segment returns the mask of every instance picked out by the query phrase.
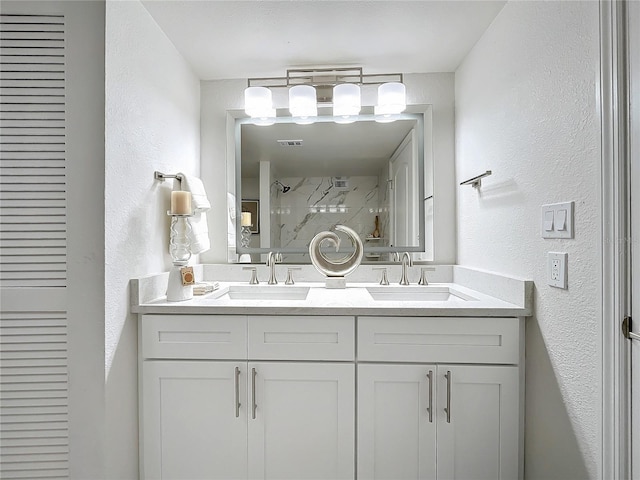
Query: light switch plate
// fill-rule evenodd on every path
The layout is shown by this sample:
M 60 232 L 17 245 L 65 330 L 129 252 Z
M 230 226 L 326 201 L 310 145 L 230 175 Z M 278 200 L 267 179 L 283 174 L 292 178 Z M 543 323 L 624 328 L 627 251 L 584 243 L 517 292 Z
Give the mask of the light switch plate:
M 567 288 L 567 267 L 568 253 L 550 252 L 548 253 L 547 268 L 547 283 L 554 287 L 565 289 Z
M 574 238 L 574 202 L 564 202 L 553 204 L 543 205 L 541 209 L 541 234 L 542 238 Z M 553 219 L 552 224 L 552 228 L 550 228 L 550 219 Z

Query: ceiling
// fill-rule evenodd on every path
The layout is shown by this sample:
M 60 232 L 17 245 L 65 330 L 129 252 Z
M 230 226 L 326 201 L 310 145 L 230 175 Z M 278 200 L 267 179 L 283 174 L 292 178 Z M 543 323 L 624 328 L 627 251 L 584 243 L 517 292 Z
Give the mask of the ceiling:
M 250 124 L 242 125 L 241 141 L 242 163 L 242 177 L 259 177 L 259 161 L 269 161 L 277 177 L 319 177 L 342 176 L 377 176 L 382 168 L 389 164 L 389 159 L 408 133 L 415 125 L 415 119 L 406 119 L 384 124 L 373 121 L 361 121 L 349 124 L 337 124 L 333 122 L 317 122 L 310 125 L 300 125 L 293 123 L 278 123 L 267 128 Z M 302 144 L 297 146 L 282 146 L 278 140 L 302 140 Z
M 144 6 L 201 79 L 206 80 L 271 76 L 285 76 L 287 68 L 362 66 L 365 74 L 398 72 L 407 73 L 454 72 L 507 1 L 473 1 L 373 0 L 366 1 L 336 0 L 243 1 L 239 0 L 143 0 Z

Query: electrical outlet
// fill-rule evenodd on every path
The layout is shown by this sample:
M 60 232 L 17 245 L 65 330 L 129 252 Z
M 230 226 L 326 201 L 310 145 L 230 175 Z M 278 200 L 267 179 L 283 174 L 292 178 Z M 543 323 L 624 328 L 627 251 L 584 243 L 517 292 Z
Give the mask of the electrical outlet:
M 547 283 L 552 286 L 559 288 L 566 289 L 567 287 L 567 263 L 568 253 L 548 252 L 547 273 Z

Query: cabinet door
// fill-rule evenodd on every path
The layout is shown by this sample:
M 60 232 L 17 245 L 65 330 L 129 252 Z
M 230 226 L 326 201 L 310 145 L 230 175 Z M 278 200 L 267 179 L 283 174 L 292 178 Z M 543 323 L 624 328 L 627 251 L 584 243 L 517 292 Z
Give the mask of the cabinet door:
M 364 365 L 360 364 L 358 370 L 358 479 L 386 479 L 390 480 L 413 479 L 436 479 L 436 446 L 435 383 L 436 367 L 432 365 Z
M 437 395 L 438 399 L 437 418 L 438 425 L 437 474 L 439 480 L 461 479 L 488 480 L 511 480 L 519 478 L 519 367 L 438 365 Z
M 351 364 L 322 364 L 249 362 L 250 381 L 249 448 L 249 479 L 296 479 L 354 479 L 355 460 L 355 366 Z
M 142 402 L 143 409 L 141 430 L 143 478 L 148 479 L 178 480 L 215 479 L 241 479 L 247 477 L 247 375 L 247 363 L 220 362 L 162 361 L 148 361 L 143 363 Z

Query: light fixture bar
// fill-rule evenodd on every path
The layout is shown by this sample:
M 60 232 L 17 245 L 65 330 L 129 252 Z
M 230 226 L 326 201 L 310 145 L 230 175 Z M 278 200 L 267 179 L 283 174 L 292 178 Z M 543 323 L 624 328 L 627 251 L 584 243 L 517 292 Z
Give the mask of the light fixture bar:
M 361 67 L 340 67 L 336 68 L 293 69 L 287 69 L 287 86 L 302 84 L 317 86 L 320 85 L 329 85 L 334 86 L 340 83 L 362 83 L 363 74 Z
M 403 73 L 391 73 L 389 74 L 371 74 L 363 75 L 363 80 L 362 85 L 380 85 L 386 83 L 392 82 L 396 82 L 403 83 Z
M 288 69 L 286 77 L 264 77 L 248 78 L 247 87 L 260 86 L 270 88 L 284 88 L 299 85 L 324 86 L 323 85 L 333 86 L 344 83 L 352 83 L 358 85 L 378 85 L 391 82 L 403 82 L 403 73 L 367 74 L 362 74 L 362 67 L 337 67 L 330 68 Z

